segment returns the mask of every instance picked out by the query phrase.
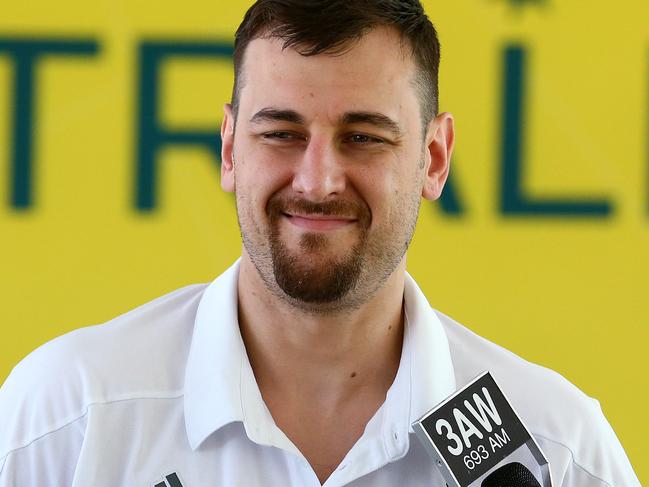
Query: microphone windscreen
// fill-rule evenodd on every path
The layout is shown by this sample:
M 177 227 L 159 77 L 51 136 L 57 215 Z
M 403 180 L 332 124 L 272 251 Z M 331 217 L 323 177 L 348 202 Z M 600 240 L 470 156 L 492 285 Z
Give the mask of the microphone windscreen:
M 541 487 L 539 483 L 530 470 L 520 463 L 516 462 L 512 462 L 499 468 L 486 477 L 482 482 L 481 487 Z

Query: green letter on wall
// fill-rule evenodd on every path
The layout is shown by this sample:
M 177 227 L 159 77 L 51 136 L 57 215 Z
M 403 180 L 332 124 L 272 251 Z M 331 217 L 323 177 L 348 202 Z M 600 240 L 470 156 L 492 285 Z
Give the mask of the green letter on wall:
M 36 124 L 34 118 L 34 108 L 37 102 L 37 92 L 34 88 L 34 76 L 39 61 L 46 56 L 61 56 L 96 55 L 99 49 L 97 41 L 86 39 L 58 39 L 40 38 L 36 39 L 14 38 L 0 38 L 0 54 L 8 54 L 14 63 L 13 78 L 13 142 L 10 167 L 10 205 L 17 209 L 28 209 L 33 203 L 32 181 L 33 177 L 33 163 L 32 156 L 34 149 L 32 136 Z

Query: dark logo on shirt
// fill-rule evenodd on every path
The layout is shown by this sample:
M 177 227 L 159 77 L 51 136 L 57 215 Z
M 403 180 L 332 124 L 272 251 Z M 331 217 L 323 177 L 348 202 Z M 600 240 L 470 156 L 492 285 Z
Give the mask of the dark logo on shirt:
M 184 487 L 180 480 L 177 474 L 175 472 L 166 476 L 163 481 L 157 483 L 152 487 Z

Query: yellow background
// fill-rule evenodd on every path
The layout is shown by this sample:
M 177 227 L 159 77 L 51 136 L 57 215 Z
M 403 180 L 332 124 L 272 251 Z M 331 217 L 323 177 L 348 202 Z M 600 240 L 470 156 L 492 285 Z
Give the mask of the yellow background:
M 557 370 L 602 403 L 642 482 L 649 482 L 648 366 L 649 310 L 646 282 L 649 271 L 649 114 L 649 4 L 644 0 L 595 1 L 523 0 L 433 0 L 424 2 L 442 40 L 441 107 L 455 114 L 459 136 L 453 178 L 465 211 L 455 218 L 441 212 L 438 204 L 424 204 L 408 265 L 433 305 L 488 338 L 533 361 Z M 133 204 L 137 127 L 138 46 L 144 40 L 205 40 L 229 42 L 250 1 L 147 2 L 130 0 L 29 0 L 3 3 L 0 16 L 0 37 L 91 37 L 99 43 L 99 53 L 93 57 L 47 58 L 37 68 L 34 146 L 34 206 L 21 212 L 9 205 L 9 169 L 12 129 L 11 59 L 0 55 L 0 382 L 33 347 L 79 326 L 103 322 L 148 300 L 186 284 L 211 280 L 238 256 L 240 245 L 232 197 L 220 192 L 216 160 L 206 150 L 171 147 L 160 152 L 159 207 L 149 214 L 136 211 Z M 507 217 L 499 210 L 503 48 L 514 42 L 527 48 L 526 194 L 604 198 L 614 206 L 610 218 Z M 160 107 L 166 127 L 219 127 L 222 104 L 229 99 L 232 76 L 228 61 L 177 58 L 163 66 Z

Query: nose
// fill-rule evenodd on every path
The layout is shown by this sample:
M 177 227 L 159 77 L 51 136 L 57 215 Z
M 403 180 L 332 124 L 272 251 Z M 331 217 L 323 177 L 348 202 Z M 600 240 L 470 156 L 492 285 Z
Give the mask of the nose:
M 324 201 L 330 196 L 343 194 L 346 187 L 346 176 L 341 155 L 336 153 L 336 148 L 332 142 L 312 138 L 297 165 L 293 176 L 292 187 L 295 192 L 301 195 L 306 199 L 317 202 Z

